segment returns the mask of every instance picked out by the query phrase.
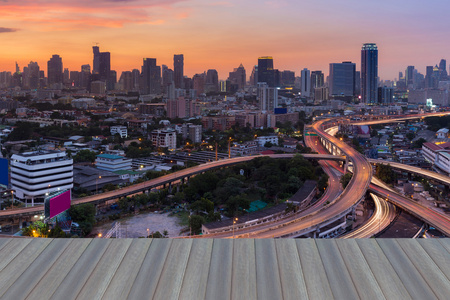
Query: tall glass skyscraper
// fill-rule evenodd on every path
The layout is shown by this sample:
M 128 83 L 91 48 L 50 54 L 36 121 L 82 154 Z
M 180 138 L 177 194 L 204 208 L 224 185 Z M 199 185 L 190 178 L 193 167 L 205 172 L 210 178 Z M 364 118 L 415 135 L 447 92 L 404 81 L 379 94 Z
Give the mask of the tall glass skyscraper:
M 365 43 L 362 48 L 361 53 L 361 91 L 362 101 L 368 104 L 377 104 L 378 72 L 378 51 L 377 47 L 375 43 Z

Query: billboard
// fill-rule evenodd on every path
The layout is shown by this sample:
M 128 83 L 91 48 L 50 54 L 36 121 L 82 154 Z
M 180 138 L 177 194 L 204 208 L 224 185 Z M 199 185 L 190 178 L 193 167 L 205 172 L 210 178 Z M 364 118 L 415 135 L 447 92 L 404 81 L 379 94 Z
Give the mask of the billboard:
M 287 114 L 287 108 L 275 108 L 274 111 L 275 114 Z
M 52 218 L 61 213 L 69 209 L 71 204 L 71 192 L 70 190 L 66 190 L 55 195 L 51 195 L 46 198 L 45 201 L 45 217 L 48 218 Z
M 7 186 L 8 186 L 9 182 L 9 174 L 8 163 L 8 159 L 2 158 L 0 158 L 0 184 Z

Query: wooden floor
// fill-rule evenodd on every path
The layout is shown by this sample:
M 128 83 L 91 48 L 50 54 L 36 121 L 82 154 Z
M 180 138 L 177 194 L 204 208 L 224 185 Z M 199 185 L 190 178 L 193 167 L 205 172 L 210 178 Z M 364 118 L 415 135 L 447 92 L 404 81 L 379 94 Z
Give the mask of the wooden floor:
M 7 299 L 177 299 L 347 299 L 450 299 L 450 239 L 364 239 L 358 240 L 266 239 L 58 239 L 0 239 L 0 299 Z

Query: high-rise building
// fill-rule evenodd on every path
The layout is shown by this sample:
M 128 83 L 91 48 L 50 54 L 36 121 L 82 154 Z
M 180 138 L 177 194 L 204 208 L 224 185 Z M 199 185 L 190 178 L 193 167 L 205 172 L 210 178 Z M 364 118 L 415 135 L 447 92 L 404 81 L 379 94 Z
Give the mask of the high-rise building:
M 311 74 L 311 87 L 312 87 L 311 91 L 312 91 L 316 88 L 318 88 L 324 86 L 324 75 L 322 71 L 312 71 Z
M 231 71 L 229 74 L 228 80 L 230 81 L 230 85 L 231 84 L 237 85 L 238 89 L 244 89 L 246 82 L 246 72 L 244 67 L 241 62 L 239 67 L 234 69 L 232 73 Z
M 51 86 L 55 84 L 61 84 L 63 81 L 63 69 L 62 58 L 58 55 L 53 55 L 48 62 L 47 67 L 48 85 Z
M 394 90 L 393 88 L 384 86 L 385 87 L 379 87 L 378 90 L 378 102 L 381 104 L 389 104 L 393 103 L 394 95 Z
M 280 85 L 284 87 L 294 87 L 295 81 L 295 72 L 287 70 L 284 70 L 286 71 L 281 72 L 281 78 Z
M 28 70 L 27 74 L 26 83 L 27 87 L 31 89 L 35 89 L 39 88 L 39 74 L 40 70 L 39 66 L 37 62 L 33 62 L 31 61 L 28 65 Z
M 92 72 L 93 74 L 97 74 L 99 73 L 100 65 L 100 54 L 99 47 L 97 46 L 93 46 L 93 67 Z
M 439 79 L 440 81 L 444 81 L 447 80 L 447 76 L 448 76 L 446 68 L 446 60 L 442 58 L 439 64 L 440 77 Z
M 273 66 L 273 58 L 270 56 L 266 56 L 264 57 L 259 57 L 258 60 L 258 83 L 262 83 L 265 82 L 270 87 L 274 87 L 275 85 L 275 74 Z
M 409 85 L 413 85 L 414 83 L 414 70 L 415 70 L 414 66 L 408 66 L 405 72 L 405 76 L 406 84 Z
M 174 76 L 175 88 L 185 88 L 184 83 L 184 55 L 182 54 L 175 54 L 174 57 Z
M 278 107 L 278 89 L 273 87 L 269 87 L 266 82 L 259 82 L 257 85 L 257 99 L 259 103 L 260 109 L 262 111 L 274 112 L 274 109 Z
M 92 72 L 93 76 L 93 80 L 97 80 L 105 82 L 108 89 L 109 90 L 113 89 L 115 81 L 111 77 L 111 57 L 110 52 L 100 52 L 99 47 L 94 45 L 93 50 L 93 68 Z
M 355 88 L 355 71 L 356 67 L 355 63 L 349 62 L 344 62 L 342 63 L 330 63 L 329 82 L 329 90 L 330 96 L 354 96 Z
M 250 78 L 250 85 L 252 86 L 256 86 L 258 81 L 258 67 L 259 66 L 255 65 L 252 70 L 252 72 Z
M 91 69 L 89 64 L 86 64 L 81 66 L 80 81 L 80 87 L 82 88 L 86 88 L 90 87 L 90 83 Z
M 425 87 L 428 88 L 432 88 L 434 87 L 433 80 L 433 66 L 426 66 L 425 84 Z
M 212 93 L 218 92 L 219 86 L 218 76 L 218 72 L 214 69 L 209 69 L 206 74 L 205 89 L 205 93 L 207 93 L 214 92 Z
M 378 95 L 377 91 L 378 85 L 378 51 L 377 47 L 375 43 L 366 43 L 362 45 L 361 56 L 361 97 L 362 101 L 368 104 L 376 104 Z
M 311 79 L 310 70 L 309 70 L 306 68 L 304 68 L 301 72 L 301 78 L 302 82 L 301 87 L 301 93 L 302 97 L 308 97 L 308 99 L 311 95 Z
M 195 89 L 198 96 L 199 95 L 205 92 L 206 73 L 203 73 L 199 74 L 195 74 L 192 79 L 193 87 L 194 91 Z
M 156 58 L 143 58 L 143 64 L 141 74 L 141 78 L 140 82 L 139 87 L 141 94 L 161 94 L 161 67 L 156 65 Z

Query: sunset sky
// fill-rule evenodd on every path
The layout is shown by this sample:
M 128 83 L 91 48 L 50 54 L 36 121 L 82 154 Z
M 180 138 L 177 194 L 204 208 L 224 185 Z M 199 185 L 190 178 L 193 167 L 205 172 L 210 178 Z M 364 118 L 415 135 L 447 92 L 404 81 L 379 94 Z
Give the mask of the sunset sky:
M 63 59 L 64 68 L 79 70 L 82 64 L 92 64 L 92 46 L 98 43 L 101 51 L 111 52 L 111 68 L 119 72 L 135 68 L 140 69 L 144 57 L 156 58 L 159 65 L 165 64 L 173 69 L 173 54 L 183 53 L 185 58 L 185 75 L 191 76 L 209 69 L 218 69 L 220 79 L 226 79 L 229 72 L 243 63 L 249 76 L 259 56 L 274 56 L 274 67 L 283 70 L 294 70 L 299 77 L 301 69 L 322 70 L 327 74 L 331 62 L 354 61 L 360 69 L 360 49 L 364 42 L 375 42 L 379 49 L 379 74 L 382 79 L 393 79 L 409 65 L 415 65 L 421 73 L 425 73 L 425 66 L 438 64 L 441 57 L 450 60 L 450 38 L 449 34 L 450 0 L 380 0 L 376 1 L 360 0 L 278 0 L 274 1 L 250 0 L 211 1 L 203 0 L 0 0 L 0 71 L 14 71 L 16 60 L 21 69 L 31 61 L 37 61 L 46 72 L 48 59 L 54 54 L 59 54 Z

